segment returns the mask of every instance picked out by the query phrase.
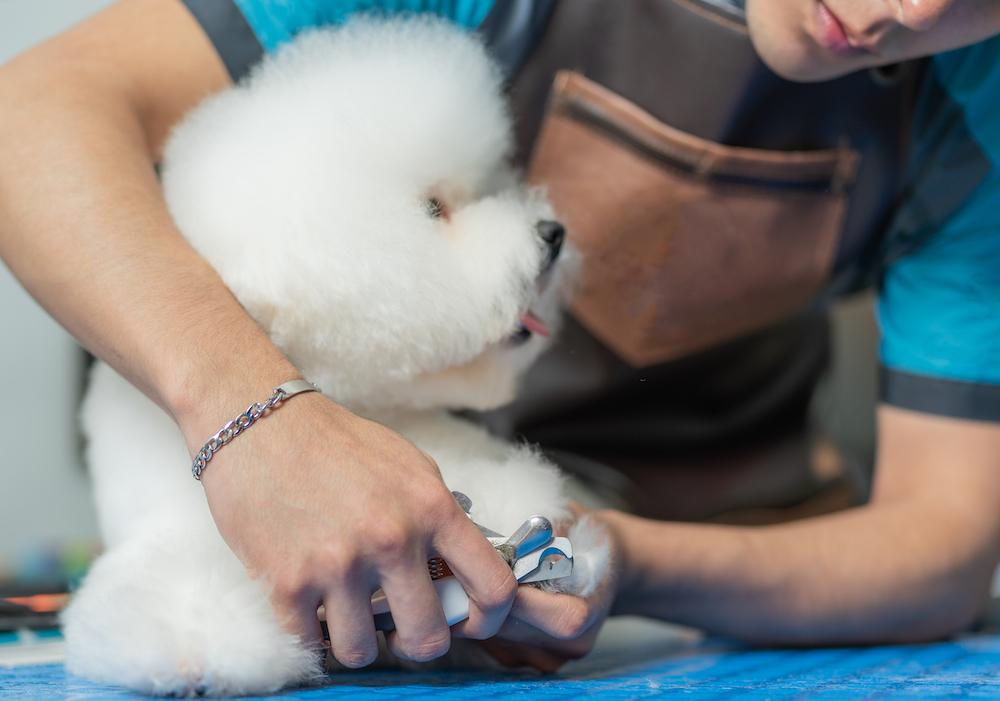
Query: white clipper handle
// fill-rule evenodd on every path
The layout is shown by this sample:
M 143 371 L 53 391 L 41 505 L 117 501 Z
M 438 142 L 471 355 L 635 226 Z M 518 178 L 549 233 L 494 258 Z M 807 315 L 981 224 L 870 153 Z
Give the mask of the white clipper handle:
M 456 577 L 450 576 L 432 581 L 441 603 L 448 626 L 453 625 L 467 619 L 469 615 L 469 597 Z M 380 588 L 371 599 L 373 615 L 377 615 L 389 613 L 389 605 L 384 592 Z
M 468 618 L 470 609 L 468 596 L 458 579 L 452 576 L 433 581 L 433 583 L 441 600 L 442 606 L 448 625 L 451 626 Z

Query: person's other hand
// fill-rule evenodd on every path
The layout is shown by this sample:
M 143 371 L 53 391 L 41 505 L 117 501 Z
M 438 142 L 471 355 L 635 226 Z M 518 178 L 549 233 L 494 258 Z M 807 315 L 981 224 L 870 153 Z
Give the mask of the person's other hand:
M 553 673 L 569 661 L 583 657 L 591 651 L 601 627 L 609 614 L 617 589 L 618 549 L 610 536 L 611 554 L 608 575 L 591 594 L 585 597 L 549 592 L 530 586 L 520 586 L 508 617 L 496 637 L 481 642 L 482 647 L 501 664 L 508 667 L 530 667 L 545 673 Z M 586 512 L 574 504 L 575 516 L 580 517 Z
M 470 597 L 470 617 L 454 627 L 456 633 L 475 640 L 495 635 L 505 619 L 517 588 L 510 570 L 454 500 L 432 459 L 394 431 L 354 415 L 315 392 L 294 398 L 224 448 L 206 468 L 203 479 L 213 517 L 223 537 L 253 575 L 262 577 L 272 585 L 272 602 L 283 624 L 308 643 L 319 643 L 321 632 L 316 609 L 324 604 L 333 656 L 345 666 L 358 667 L 374 661 L 378 649 L 369 597 L 380 586 L 386 593 L 396 629 L 387 639 L 393 654 L 419 662 L 440 656 L 449 649 L 451 634 L 427 570 L 427 558 L 437 555 L 446 559 Z M 524 604 L 526 620 L 535 620 L 534 608 Z
M 613 583 L 609 580 L 587 598 L 547 592 L 531 587 L 520 587 L 509 616 L 496 637 L 479 643 L 499 662 L 507 667 L 530 667 L 546 673 L 554 672 L 567 662 L 584 656 L 591 651 L 599 631 L 608 614 L 613 598 Z

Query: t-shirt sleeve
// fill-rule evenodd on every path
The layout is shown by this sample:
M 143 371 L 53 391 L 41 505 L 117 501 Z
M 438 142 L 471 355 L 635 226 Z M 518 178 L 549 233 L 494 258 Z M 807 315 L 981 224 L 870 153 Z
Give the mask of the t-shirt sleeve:
M 976 420 L 1000 421 L 1000 122 L 995 118 L 1000 105 L 1000 39 L 990 39 L 974 46 L 937 56 L 933 61 L 933 74 L 961 115 L 960 124 L 949 129 L 962 129 L 969 144 L 974 146 L 986 166 L 979 184 L 949 216 L 935 225 L 921 246 L 894 261 L 884 274 L 879 303 L 882 372 L 881 395 L 886 403 L 923 412 Z M 961 173 L 951 171 L 950 178 L 939 179 L 939 187 L 958 186 Z M 939 170 L 950 166 L 939 158 L 931 165 Z M 950 138 L 948 132 L 935 138 Z
M 938 233 L 917 250 L 897 261 L 887 270 L 879 300 L 879 316 L 881 328 L 882 401 L 913 410 L 975 420 L 1000 421 L 1000 215 L 1000 174 L 993 172 L 968 202 Z
M 240 80 L 266 53 L 272 52 L 304 30 L 341 24 L 356 13 L 397 14 L 435 14 L 468 28 L 480 27 L 492 8 L 495 0 L 183 0 L 185 4 L 213 44 L 234 81 Z

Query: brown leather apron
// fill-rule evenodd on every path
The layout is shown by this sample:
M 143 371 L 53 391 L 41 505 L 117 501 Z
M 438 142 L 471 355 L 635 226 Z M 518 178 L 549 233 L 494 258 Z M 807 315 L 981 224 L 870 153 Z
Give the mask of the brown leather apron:
M 672 128 L 624 98 L 577 72 L 563 71 L 556 76 L 549 112 L 532 157 L 531 180 L 545 184 L 577 247 L 583 254 L 583 272 L 572 306 L 576 319 L 631 366 L 645 367 L 682 357 L 777 322 L 804 309 L 826 282 L 843 225 L 849 187 L 853 186 L 860 155 L 848 146 L 821 150 L 782 152 L 724 145 Z
M 907 65 L 885 73 L 864 72 L 822 84 L 794 84 L 777 77 L 756 57 L 743 23 L 696 0 L 564 0 L 557 2 L 541 41 L 511 83 L 521 157 L 534 181 L 545 185 L 584 262 L 568 329 L 527 378 L 524 398 L 489 419 L 495 429 L 524 436 L 573 460 L 595 461 L 624 470 L 661 470 L 694 453 L 701 472 L 707 456 L 730 450 L 736 457 L 707 462 L 745 464 L 751 444 L 766 450 L 803 433 L 805 406 L 827 359 L 827 323 L 815 302 L 834 277 L 858 277 L 857 263 L 876 242 L 897 201 L 920 65 Z M 690 517 L 709 515 L 723 507 L 690 508 Z

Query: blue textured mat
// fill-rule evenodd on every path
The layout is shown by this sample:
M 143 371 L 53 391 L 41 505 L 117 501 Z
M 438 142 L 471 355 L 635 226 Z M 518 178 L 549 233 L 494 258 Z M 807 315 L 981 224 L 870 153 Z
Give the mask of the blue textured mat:
M 536 699 L 565 699 L 589 695 L 610 699 L 641 698 L 669 695 L 698 700 L 738 697 L 751 699 L 940 698 L 1000 698 L 1000 636 L 975 636 L 953 642 L 925 645 L 809 650 L 740 651 L 719 645 L 659 640 L 640 635 L 642 652 L 627 644 L 606 646 L 592 658 L 572 666 L 559 676 L 491 675 L 469 672 L 428 673 L 370 672 L 342 674 L 332 678 L 328 686 L 293 691 L 280 696 L 286 699 L 378 698 L 435 699 L 500 699 L 513 696 Z M 0 698 L 126 699 L 138 697 L 110 687 L 93 684 L 68 676 L 60 664 L 0 669 Z

